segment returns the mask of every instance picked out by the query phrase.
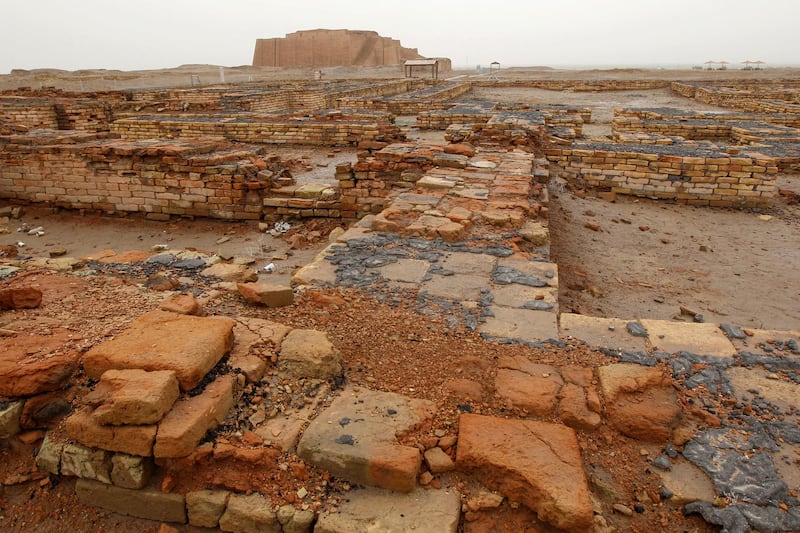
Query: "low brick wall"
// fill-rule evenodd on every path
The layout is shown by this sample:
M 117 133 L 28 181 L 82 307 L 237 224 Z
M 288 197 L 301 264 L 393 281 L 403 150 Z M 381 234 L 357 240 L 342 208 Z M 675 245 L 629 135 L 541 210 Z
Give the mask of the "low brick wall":
M 398 115 L 413 115 L 425 111 L 447 109 L 455 105 L 446 101 L 465 95 L 472 90 L 472 83 L 443 83 L 398 96 L 386 98 L 369 97 L 365 98 L 350 97 L 338 99 L 336 104 L 339 109 L 367 109 L 385 111 Z
M 258 175 L 258 169 L 253 162 L 261 152 L 261 148 L 197 140 L 191 142 L 155 140 L 139 142 L 98 138 L 70 144 L 58 144 L 59 140 L 55 135 L 48 144 L 47 139 L 37 138 L 29 142 L 20 136 L 0 138 L 0 198 L 31 202 L 42 202 L 67 208 L 146 213 L 152 218 L 162 219 L 174 215 L 198 216 L 228 219 L 259 219 L 261 215 L 262 190 L 268 186 Z
M 644 90 L 664 88 L 670 86 L 670 82 L 666 80 L 621 80 L 617 79 L 601 80 L 545 80 L 504 79 L 500 80 L 484 80 L 472 82 L 475 87 L 505 88 L 503 87 L 544 89 L 558 91 L 570 90 L 580 92 L 627 90 Z
M 387 139 L 392 140 L 403 138 L 399 128 L 390 123 L 325 120 L 287 120 L 277 119 L 271 122 L 265 119 L 243 118 L 232 116 L 199 116 L 187 115 L 170 117 L 152 116 L 131 118 L 118 120 L 112 126 L 112 131 L 127 139 L 180 138 L 190 138 L 203 137 L 249 143 L 264 144 L 286 144 L 328 146 L 355 146 L 362 142 Z
M 33 129 L 83 130 L 88 131 L 108 131 L 110 123 L 114 120 L 111 105 L 100 100 L 84 99 L 72 99 L 60 98 L 55 100 L 49 99 L 18 97 L 0 97 L 0 121 Z
M 713 83 L 709 82 L 696 83 L 682 82 L 671 82 L 670 89 L 683 96 L 696 99 L 705 103 L 722 107 L 733 108 L 756 113 L 777 113 L 800 114 L 800 83 L 796 80 L 773 80 L 765 81 L 763 85 L 751 80 L 744 83 L 728 82 L 730 81 Z
M 768 205 L 776 190 L 776 177 L 778 170 L 775 159 L 752 156 L 734 157 L 723 153 L 694 149 L 664 146 L 610 145 L 590 145 L 584 148 L 545 149 L 544 153 L 551 164 L 551 174 L 588 187 L 629 195 L 666 199 L 693 205 L 748 207 Z

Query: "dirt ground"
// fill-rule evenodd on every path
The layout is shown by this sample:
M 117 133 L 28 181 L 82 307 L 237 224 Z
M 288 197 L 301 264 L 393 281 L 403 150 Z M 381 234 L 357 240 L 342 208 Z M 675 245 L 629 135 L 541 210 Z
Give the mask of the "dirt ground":
M 737 324 L 741 326 L 796 330 L 800 328 L 800 222 L 800 208 L 794 199 L 778 196 L 771 208 L 764 210 L 743 210 L 690 207 L 646 200 L 620 197 L 613 204 L 596 198 L 579 197 L 555 183 L 550 218 L 552 259 L 559 265 L 561 309 L 595 316 L 612 317 L 693 320 L 688 313 L 681 314 L 681 307 L 703 315 L 706 322 Z M 584 135 L 594 137 L 609 136 L 614 107 L 675 107 L 689 110 L 727 112 L 731 110 L 705 104 L 674 94 L 668 89 L 582 93 L 519 88 L 487 89 L 479 88 L 469 96 L 504 102 L 524 102 L 532 105 L 557 103 L 587 107 L 592 110 L 592 123 L 584 127 Z M 778 181 L 779 189 L 800 194 L 800 176 L 781 175 Z M 600 223 L 600 231 L 593 231 L 584 226 L 590 220 Z

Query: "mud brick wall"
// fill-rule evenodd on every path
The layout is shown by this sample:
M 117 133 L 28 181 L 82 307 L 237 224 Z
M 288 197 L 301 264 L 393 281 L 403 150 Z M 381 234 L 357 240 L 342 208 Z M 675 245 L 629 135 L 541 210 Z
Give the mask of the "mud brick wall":
M 711 119 L 719 121 L 755 121 L 762 122 L 795 128 L 800 128 L 800 114 L 766 113 L 703 113 L 673 109 L 621 108 L 614 108 L 614 117 L 630 117 L 645 120 L 660 120 L 664 119 L 679 120 Z
M 621 146 L 606 145 L 591 149 L 545 149 L 545 154 L 551 165 L 551 173 L 572 182 L 592 188 L 630 195 L 666 199 L 686 204 L 699 205 L 744 207 L 768 205 L 776 190 L 776 176 L 779 171 L 774 158 L 732 157 L 725 154 L 653 146 L 644 151 L 638 149 L 627 151 Z
M 335 105 L 342 109 L 367 109 L 385 111 L 398 115 L 410 115 L 420 113 L 424 111 L 439 110 L 451 108 L 454 104 L 446 102 L 472 91 L 472 83 L 461 83 L 459 84 L 449 84 L 437 85 L 391 98 L 376 98 L 372 97 L 362 98 L 340 98 Z
M 392 140 L 402 137 L 399 128 L 393 125 L 374 122 L 304 121 L 288 121 L 266 122 L 251 120 L 234 120 L 217 117 L 142 117 L 118 120 L 112 126 L 112 131 L 128 139 L 179 138 L 207 138 L 259 144 L 284 144 L 330 146 L 355 146 L 362 142 L 387 139 Z
M 671 90 L 683 96 L 696 99 L 702 102 L 723 107 L 734 108 L 755 113 L 779 113 L 800 114 L 800 87 L 796 80 L 784 80 L 781 88 L 777 89 L 763 87 L 753 81 L 745 83 L 725 82 L 724 84 L 671 82 Z M 782 83 L 777 80 L 773 83 Z
M 94 131 L 107 131 L 113 119 L 111 105 L 100 100 L 82 99 L 65 99 L 49 100 L 13 97 L 2 97 L 0 101 L 0 121 L 24 126 L 31 129 L 75 130 Z
M 154 141 L 139 143 L 117 140 L 107 140 L 70 144 L 25 144 L 17 137 L 14 144 L 0 144 L 0 197 L 31 202 L 42 202 L 67 208 L 146 213 L 152 218 L 163 218 L 173 215 L 199 216 L 228 219 L 260 219 L 262 190 L 269 185 L 259 180 L 257 167 L 251 162 L 260 152 L 259 148 L 206 142 Z
M 670 82 L 665 80 L 514 80 L 485 80 L 473 82 L 474 87 L 482 87 L 501 88 L 505 87 L 524 88 L 537 88 L 558 91 L 570 90 L 581 92 L 625 90 L 643 90 L 664 88 L 670 86 Z
M 615 117 L 612 123 L 612 132 L 643 132 L 666 136 L 679 136 L 687 139 L 700 140 L 729 139 L 731 135 L 731 124 L 713 120 L 645 120 L 629 117 Z
M 405 189 L 409 188 L 421 178 L 425 172 L 434 166 L 434 157 L 444 149 L 439 146 L 428 146 L 397 143 L 371 154 L 366 152 L 359 154 L 358 161 L 354 164 L 337 165 L 336 174 L 340 195 L 341 217 L 345 219 L 359 219 L 367 215 L 380 213 L 386 206 L 388 197 L 392 189 L 400 188 Z
M 15 97 L 5 97 L 0 99 L 0 121 L 8 123 L 21 125 L 33 129 L 43 128 L 48 129 L 58 129 L 58 123 L 55 110 L 52 102 L 44 101 L 37 101 L 30 99 L 26 99 Z

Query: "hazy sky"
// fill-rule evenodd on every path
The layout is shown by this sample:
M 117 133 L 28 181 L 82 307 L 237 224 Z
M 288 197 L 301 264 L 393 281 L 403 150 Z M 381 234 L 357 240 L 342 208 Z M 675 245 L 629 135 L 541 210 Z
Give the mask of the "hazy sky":
M 279 37 L 297 30 L 321 28 L 374 30 L 385 36 L 399 39 L 404 46 L 417 47 L 423 55 L 450 57 L 455 65 L 485 65 L 495 60 L 504 65 L 584 65 L 699 64 L 707 60 L 726 60 L 732 63 L 759 59 L 771 64 L 800 64 L 800 0 L 526 0 L 507 1 L 475 0 L 446 1 L 427 0 L 261 0 L 0 0 L 0 74 L 15 68 L 59 68 L 72 70 L 86 68 L 153 69 L 197 62 L 229 66 L 251 64 L 255 38 Z

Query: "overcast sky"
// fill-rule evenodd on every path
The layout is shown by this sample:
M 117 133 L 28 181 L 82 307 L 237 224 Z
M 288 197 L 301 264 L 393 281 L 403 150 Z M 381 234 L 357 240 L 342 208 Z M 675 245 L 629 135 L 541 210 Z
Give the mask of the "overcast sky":
M 669 0 L 473 0 L 447 1 L 425 0 L 125 0 L 0 0 L 0 74 L 13 68 L 110 69 L 154 69 L 196 63 L 230 66 L 250 64 L 256 38 L 281 37 L 296 30 L 321 28 L 373 30 L 417 49 L 424 55 L 450 57 L 455 65 L 485 65 L 495 60 L 504 65 L 652 65 L 699 64 L 709 60 L 726 60 L 732 63 L 759 59 L 771 64 L 800 64 L 800 0 Z

